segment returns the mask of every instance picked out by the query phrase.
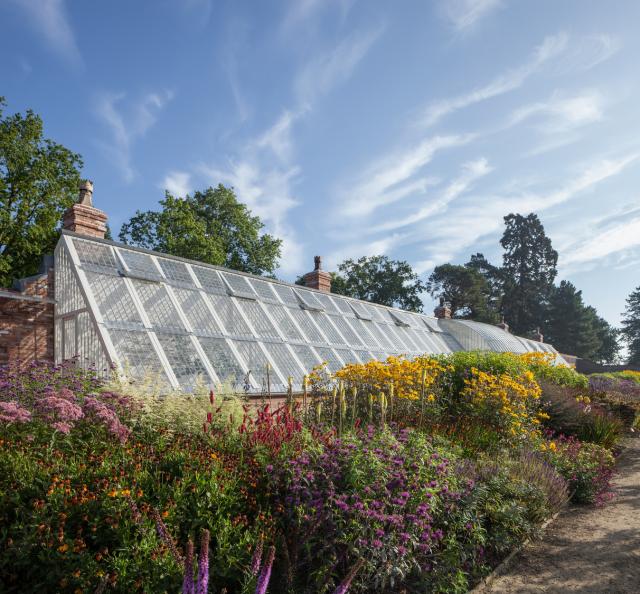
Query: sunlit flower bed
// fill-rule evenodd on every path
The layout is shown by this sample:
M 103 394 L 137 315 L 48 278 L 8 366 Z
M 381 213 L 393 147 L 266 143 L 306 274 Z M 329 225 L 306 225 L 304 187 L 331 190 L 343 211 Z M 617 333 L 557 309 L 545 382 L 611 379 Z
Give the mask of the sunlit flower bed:
M 128 385 L 105 385 L 92 375 L 69 366 L 34 365 L 26 374 L 6 367 L 0 370 L 0 580 L 6 592 L 222 592 L 398 592 L 465 592 L 521 541 L 536 534 L 539 526 L 569 500 L 603 503 L 609 496 L 613 459 L 611 449 L 622 431 L 618 419 L 592 401 L 587 379 L 566 368 L 555 368 L 546 357 L 460 353 L 448 357 L 392 358 L 387 361 L 348 366 L 333 376 L 322 365 L 301 382 L 301 395 L 273 411 L 264 401 L 258 408 L 225 391 L 160 398 Z

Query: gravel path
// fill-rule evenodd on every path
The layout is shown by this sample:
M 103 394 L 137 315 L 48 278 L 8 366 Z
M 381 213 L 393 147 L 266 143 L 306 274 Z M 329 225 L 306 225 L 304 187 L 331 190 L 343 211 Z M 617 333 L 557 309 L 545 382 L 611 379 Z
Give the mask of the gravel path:
M 492 594 L 507 593 L 558 593 L 571 592 L 585 594 L 640 594 L 640 438 L 627 439 L 625 448 L 617 463 L 618 476 L 615 481 L 617 497 L 603 508 L 580 506 L 570 506 L 548 528 L 542 540 L 530 544 L 515 557 L 504 574 L 496 578 L 483 592 Z

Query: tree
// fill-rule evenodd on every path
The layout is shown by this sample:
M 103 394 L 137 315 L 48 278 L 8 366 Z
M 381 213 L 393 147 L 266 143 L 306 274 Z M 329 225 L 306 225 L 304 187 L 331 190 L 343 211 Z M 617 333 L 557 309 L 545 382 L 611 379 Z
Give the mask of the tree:
M 221 184 L 214 188 L 209 188 L 181 198 L 172 196 L 169 192 L 165 192 L 165 199 L 160 202 L 162 209 L 158 211 L 137 212 L 128 222 L 122 225 L 119 236 L 121 241 L 137 246 L 250 273 L 273 275 L 278 263 L 282 241 L 268 234 L 260 234 L 264 226 L 258 216 L 253 216 L 246 206 L 237 200 L 234 190 Z
M 41 118 L 31 110 L 3 117 L 4 98 L 0 96 L 0 286 L 9 286 L 13 279 L 31 275 L 37 272 L 43 255 L 53 251 L 59 235 L 59 228 L 63 212 L 74 203 L 77 197 L 82 161 L 80 156 L 52 140 L 43 138 L 43 123 Z
M 498 321 L 496 312 L 491 309 L 489 301 L 490 297 L 490 289 L 485 277 L 476 269 L 468 266 L 445 264 L 436 267 L 426 283 L 426 290 L 436 299 L 442 299 L 450 304 L 453 317 L 471 319 L 484 322 L 493 323 Z
M 504 218 L 506 228 L 500 243 L 504 249 L 502 272 L 504 279 L 503 313 L 514 333 L 523 335 L 534 329 L 544 318 L 544 312 L 557 272 L 556 268 L 558 256 L 545 232 L 537 214 L 532 213 L 526 216 L 511 213 Z
M 475 270 L 480 273 L 485 280 L 488 289 L 487 298 L 487 308 L 491 311 L 493 316 L 498 319 L 502 310 L 504 275 L 500 267 L 495 266 L 488 261 L 482 253 L 472 254 L 469 261 L 465 265 L 465 267 Z
M 599 346 L 593 354 L 592 359 L 596 362 L 603 364 L 610 364 L 615 363 L 618 359 L 620 348 L 619 339 L 620 331 L 613 327 L 603 318 L 598 315 L 596 309 L 590 305 L 585 308 L 598 337 Z
M 626 301 L 626 307 L 623 316 L 621 333 L 628 347 L 628 363 L 634 365 L 640 365 L 640 285 L 630 294 Z
M 595 308 L 584 305 L 581 291 L 568 281 L 562 281 L 558 287 L 554 288 L 550 295 L 545 328 L 545 339 L 553 345 L 560 352 L 596 361 L 601 361 L 615 359 L 616 351 L 615 330 L 603 319 L 598 316 Z
M 332 275 L 332 292 L 359 299 L 416 312 L 422 311 L 422 302 L 419 294 L 426 289 L 407 261 L 392 260 L 382 254 L 368 257 L 362 257 L 355 261 L 351 259 L 346 260 L 338 266 L 338 273 Z

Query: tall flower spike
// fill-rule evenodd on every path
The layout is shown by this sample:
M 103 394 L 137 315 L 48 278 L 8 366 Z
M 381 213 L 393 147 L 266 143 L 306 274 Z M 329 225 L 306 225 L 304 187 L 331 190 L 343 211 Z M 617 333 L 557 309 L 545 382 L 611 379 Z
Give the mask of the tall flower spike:
M 275 548 L 272 544 L 269 549 L 265 563 L 260 574 L 258 578 L 255 594 L 266 594 L 270 579 L 272 567 L 275 556 Z
M 259 572 L 262 558 L 263 548 L 263 540 L 261 536 L 255 549 L 252 559 L 250 567 L 250 572 L 252 576 L 257 576 Z
M 208 594 L 209 568 L 209 545 L 210 533 L 206 529 L 202 531 L 200 546 L 200 551 L 198 565 L 198 576 L 195 594 Z
M 186 555 L 184 563 L 183 594 L 194 594 L 193 564 L 194 550 L 194 545 L 192 540 L 189 540 L 187 546 Z

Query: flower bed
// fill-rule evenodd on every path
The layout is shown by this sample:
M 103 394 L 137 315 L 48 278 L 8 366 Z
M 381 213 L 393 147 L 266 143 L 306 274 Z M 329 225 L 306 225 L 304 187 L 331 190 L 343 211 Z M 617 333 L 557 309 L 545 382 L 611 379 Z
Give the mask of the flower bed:
M 591 414 L 582 397 L 587 381 L 571 370 L 554 368 L 545 357 L 460 353 L 447 357 L 399 359 L 347 367 L 332 377 L 320 366 L 305 383 L 305 398 L 272 411 L 265 403 L 256 411 L 230 394 L 175 396 L 176 401 L 143 396 L 125 386 L 105 386 L 91 373 L 64 366 L 35 365 L 23 375 L 8 367 L 0 370 L 0 545 L 0 580 L 8 592 L 191 591 L 195 582 L 210 592 L 393 592 L 465 592 L 572 497 L 575 501 L 603 503 L 609 496 L 613 460 L 602 432 L 584 432 L 580 442 L 570 422 L 548 403 L 549 386 L 560 387 L 581 416 Z M 172 403 L 181 402 L 186 413 Z

